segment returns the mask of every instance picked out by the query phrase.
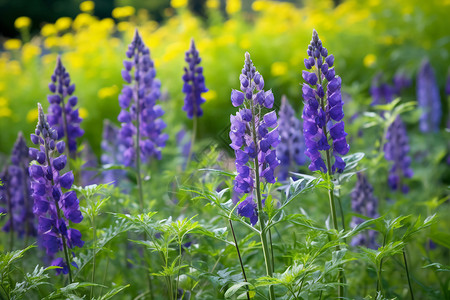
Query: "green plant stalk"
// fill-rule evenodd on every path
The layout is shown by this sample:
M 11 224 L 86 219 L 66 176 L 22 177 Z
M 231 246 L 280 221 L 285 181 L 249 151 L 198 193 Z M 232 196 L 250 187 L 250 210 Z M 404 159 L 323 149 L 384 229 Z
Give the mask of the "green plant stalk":
M 266 273 L 268 277 L 273 277 L 273 273 L 270 259 L 270 255 L 268 247 L 267 237 L 264 219 L 262 202 L 260 186 L 259 169 L 258 159 L 259 158 L 255 157 L 254 162 L 255 175 L 256 187 L 257 200 L 258 212 L 258 217 L 260 224 L 260 235 L 264 257 L 266 269 Z M 252 104 L 252 134 L 256 153 L 258 153 L 257 145 L 255 121 L 255 105 Z M 270 284 L 269 291 L 270 299 L 275 300 L 274 288 Z
M 246 282 L 248 282 L 245 271 L 244 267 L 240 253 L 239 247 L 237 241 L 232 223 L 231 219 L 229 219 L 229 222 L 232 233 L 234 240 L 236 249 L 241 267 L 245 283 Z M 247 291 L 246 293 L 247 295 L 247 299 L 250 300 L 250 297 L 248 287 L 246 287 Z
M 96 240 L 96 230 L 95 217 L 93 216 L 92 215 L 91 222 L 93 229 L 93 247 L 94 249 L 92 262 L 93 266 L 92 274 L 91 278 L 91 282 L 94 283 L 95 283 L 95 279 L 96 263 L 96 249 L 97 245 Z M 93 299 L 93 290 L 94 286 L 91 286 L 90 293 L 90 298 Z
M 406 255 L 406 247 L 404 247 L 403 250 L 403 256 L 405 267 L 408 283 L 409 288 L 411 296 L 411 299 L 414 300 L 414 295 L 412 287 L 410 280 L 410 277 L 408 267 Z
M 180 271 L 182 259 L 182 238 L 179 238 L 178 242 L 179 246 L 179 262 L 178 267 L 177 278 L 175 288 L 175 293 L 177 299 L 178 297 L 178 289 L 179 283 Z
M 186 161 L 186 169 L 188 168 L 193 152 L 194 145 L 196 137 L 197 127 L 197 118 L 195 108 L 194 106 L 193 126 L 193 129 L 191 137 L 191 143 L 187 160 Z
M 69 258 L 67 246 L 65 237 L 61 233 L 61 236 L 63 244 L 63 248 L 67 266 L 68 268 L 69 284 L 73 283 L 72 282 L 72 275 Z M 48 166 L 51 166 L 51 164 L 48 149 L 47 141 L 44 138 L 44 145 L 47 162 Z M 61 213 L 58 202 L 55 198 L 55 205 L 57 209 L 58 220 L 59 219 L 61 219 Z M 51 182 L 52 182 L 52 186 L 54 186 L 54 180 L 52 177 Z M 53 171 L 53 167 L 51 167 L 52 169 L 52 173 Z
M 10 215 L 10 219 L 9 221 L 10 225 L 9 232 L 9 237 L 10 251 L 13 251 L 14 247 L 14 225 L 12 211 L 12 206 L 11 195 L 9 189 L 10 188 L 6 188 L 6 195 L 7 201 L 8 211 Z M 7 170 L 6 172 L 8 173 L 8 170 L 6 169 Z
M 382 260 L 381 258 L 379 266 L 379 270 L 377 272 L 377 284 L 376 288 L 377 294 L 380 290 L 382 293 L 382 279 L 381 275 L 383 262 L 383 258 Z M 386 243 L 387 236 L 389 233 L 388 231 L 388 233 L 384 235 L 383 242 L 382 248 L 383 247 L 385 247 Z
M 102 281 L 102 286 L 100 286 L 100 296 L 102 293 L 103 286 L 105 285 L 106 277 L 107 273 L 108 275 L 109 261 L 110 263 L 109 255 L 107 258 L 105 270 L 104 275 Z

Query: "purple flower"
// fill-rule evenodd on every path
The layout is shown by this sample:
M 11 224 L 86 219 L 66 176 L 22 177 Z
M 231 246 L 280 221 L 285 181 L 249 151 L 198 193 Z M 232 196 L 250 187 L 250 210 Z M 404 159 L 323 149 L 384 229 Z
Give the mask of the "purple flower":
M 81 158 L 84 163 L 82 166 L 80 174 L 81 180 L 81 186 L 85 186 L 99 183 L 99 179 L 97 176 L 97 171 L 88 169 L 94 169 L 98 167 L 98 163 L 97 158 L 91 147 L 88 143 L 83 143 L 83 149 L 80 154 Z
M 117 119 L 122 123 L 122 127 L 120 131 L 120 138 L 125 149 L 123 162 L 125 166 L 130 166 L 134 165 L 137 158 L 137 152 L 141 153 L 139 158 L 146 162 L 152 157 L 159 159 L 161 158 L 161 148 L 164 147 L 168 136 L 161 131 L 167 126 L 160 117 L 165 113 L 162 109 L 156 102 L 161 96 L 159 80 L 155 79 L 156 73 L 153 62 L 150 57 L 150 53 L 140 36 L 137 30 L 136 31 L 133 40 L 128 47 L 126 54 L 130 61 L 125 60 L 122 72 L 122 78 L 131 85 L 124 85 L 121 93 L 119 96 L 119 104 L 122 109 Z
M 77 147 L 76 139 L 84 135 L 84 131 L 79 127 L 82 120 L 79 116 L 78 109 L 74 109 L 77 103 L 77 97 L 72 95 L 75 89 L 75 85 L 71 83 L 69 74 L 66 70 L 61 61 L 61 57 L 58 55 L 56 67 L 52 76 L 51 77 L 51 82 L 49 85 L 49 89 L 52 94 L 47 96 L 50 103 L 48 111 L 48 122 L 51 127 L 55 128 L 58 134 L 57 140 L 60 140 L 65 137 L 68 144 L 68 148 L 71 155 L 76 153 Z
M 422 114 L 420 118 L 420 123 L 419 127 L 422 132 L 436 132 L 439 130 L 439 126 L 442 115 L 441 101 L 440 99 L 439 90 L 436 79 L 434 70 L 429 61 L 425 60 L 422 64 L 417 77 L 417 82 L 416 86 L 417 90 L 417 98 L 419 107 L 422 111 Z
M 373 194 L 373 188 L 371 184 L 367 180 L 366 176 L 361 173 L 357 173 L 357 182 L 351 194 L 352 210 L 356 213 L 372 218 L 376 218 L 379 216 L 377 210 L 378 204 L 378 200 Z M 379 248 L 375 240 L 378 232 L 371 230 L 367 232 L 363 233 L 356 236 L 352 239 L 351 246 L 364 246 L 368 248 L 375 249 Z M 351 226 L 355 227 L 363 222 L 363 219 L 356 217 L 352 218 Z
M 301 121 L 295 116 L 295 112 L 294 110 L 285 96 L 283 96 L 281 106 L 279 113 L 279 124 L 278 129 L 280 136 L 280 143 L 277 147 L 277 156 L 280 161 L 280 169 L 278 177 L 280 180 L 284 180 L 288 177 L 288 173 L 292 166 L 298 165 L 298 166 L 302 165 L 306 162 L 305 147 L 305 141 L 302 133 L 303 130 Z
M 449 69 L 446 81 L 445 90 L 445 94 L 448 96 L 450 96 L 450 67 Z
M 199 66 L 201 59 L 198 52 L 195 47 L 194 41 L 192 38 L 190 49 L 186 53 L 185 61 L 188 63 L 188 68 L 184 68 L 185 73 L 182 78 L 184 82 L 182 91 L 186 94 L 185 99 L 185 103 L 182 109 L 187 112 L 187 116 L 191 119 L 195 116 L 195 117 L 199 117 L 203 115 L 203 112 L 200 105 L 205 102 L 205 99 L 201 97 L 201 94 L 207 92 L 208 90 L 205 85 L 205 82 L 203 74 L 203 68 Z
M 80 223 L 83 217 L 79 209 L 79 202 L 74 191 L 66 191 L 72 187 L 74 179 L 72 172 L 61 174 L 59 170 L 63 170 L 67 161 L 66 157 L 58 151 L 65 147 L 56 147 L 55 141 L 58 137 L 57 131 L 49 126 L 47 122 L 41 105 L 38 103 L 38 123 L 35 132 L 33 136 L 37 137 L 36 149 L 30 147 L 30 156 L 36 160 L 40 155 L 44 157 L 43 162 L 37 161 L 29 167 L 29 172 L 31 179 L 32 196 L 34 200 L 33 212 L 38 219 L 38 232 L 40 236 L 40 244 L 45 248 L 48 255 L 52 256 L 64 248 L 82 247 L 84 243 L 81 239 L 81 233 L 77 230 L 69 227 L 69 221 L 76 223 Z M 31 140 L 35 141 L 36 137 Z M 61 141 L 58 143 L 65 143 Z
M 234 198 L 235 204 L 243 194 L 248 194 L 247 198 L 238 205 L 238 213 L 243 216 L 248 217 L 253 225 L 257 222 L 257 208 L 256 204 L 253 200 L 253 195 L 256 179 L 261 182 L 275 183 L 274 170 L 279 165 L 279 161 L 276 156 L 276 148 L 280 141 L 277 125 L 277 117 L 275 111 L 270 111 L 263 115 L 262 111 L 273 107 L 274 98 L 271 90 L 264 92 L 264 82 L 263 78 L 256 70 L 247 51 L 245 55 L 245 63 L 240 76 L 241 91 L 233 90 L 231 96 L 231 101 L 234 106 L 244 105 L 236 114 L 230 116 L 231 125 L 230 138 L 232 142 L 230 146 L 235 150 L 237 175 L 234 182 Z M 260 178 L 256 177 L 258 173 Z
M 101 143 L 102 152 L 101 159 L 101 163 L 104 165 L 118 165 L 122 164 L 124 158 L 123 153 L 125 151 L 125 147 L 120 141 L 119 135 L 120 129 L 108 120 L 105 120 L 103 128 L 103 139 Z M 126 170 L 109 170 L 103 172 L 102 176 L 105 183 L 111 183 L 115 186 L 118 186 L 120 182 L 126 178 Z
M 390 103 L 394 99 L 395 95 L 402 86 L 403 88 L 403 81 L 399 80 L 400 77 L 396 79 L 394 76 L 394 83 L 396 83 L 395 87 L 388 84 L 383 81 L 383 73 L 379 72 L 373 77 L 370 92 L 373 100 L 371 105 L 380 105 Z
M 408 155 L 409 153 L 409 141 L 405 126 L 400 117 L 398 116 L 394 122 L 389 127 L 387 131 L 386 138 L 387 141 L 384 146 L 385 158 L 393 163 L 389 173 L 388 182 L 389 187 L 393 190 L 399 189 L 404 193 L 408 193 L 409 189 L 407 185 L 404 182 L 404 178 L 410 178 L 413 176 L 413 172 L 410 167 L 411 159 Z
M 313 37 L 307 51 L 309 58 L 305 60 L 305 67 L 311 71 L 303 71 L 302 76 L 306 82 L 302 87 L 302 94 L 304 101 L 304 108 L 302 116 L 304 121 L 303 126 L 303 130 L 306 147 L 306 155 L 312 160 L 308 168 L 312 171 L 322 170 L 324 172 L 328 171 L 320 151 L 332 152 L 334 159 L 334 163 L 330 171 L 342 173 L 346 165 L 340 156 L 347 154 L 349 149 L 346 139 L 347 134 L 344 130 L 343 113 L 343 103 L 341 92 L 341 78 L 335 76 L 334 63 L 334 55 L 328 55 L 327 49 L 322 46 L 322 42 L 319 38 L 317 32 L 313 29 Z
M 22 133 L 19 133 L 18 137 L 11 154 L 11 165 L 5 167 L 4 171 L 0 174 L 0 178 L 3 184 L 0 188 L 0 203 L 3 202 L 4 206 L 0 211 L 7 214 L 9 218 L 2 229 L 7 232 L 12 231 L 16 232 L 20 237 L 25 236 L 36 236 L 36 228 L 34 215 L 32 211 L 32 203 L 30 187 L 30 179 L 28 175 L 28 166 L 30 162 L 29 151 Z

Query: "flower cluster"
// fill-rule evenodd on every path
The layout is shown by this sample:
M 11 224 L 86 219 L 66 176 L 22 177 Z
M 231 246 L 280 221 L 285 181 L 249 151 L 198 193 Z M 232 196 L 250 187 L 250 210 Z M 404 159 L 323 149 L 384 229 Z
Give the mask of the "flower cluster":
M 183 110 L 187 112 L 187 116 L 192 119 L 194 117 L 199 117 L 203 115 L 203 111 L 200 105 L 205 102 L 205 99 L 201 97 L 201 94 L 207 92 L 208 90 L 205 85 L 205 82 L 203 74 L 203 68 L 199 66 L 201 59 L 197 50 L 195 46 L 194 40 L 192 39 L 189 51 L 186 52 L 185 60 L 188 64 L 188 68 L 184 68 L 185 73 L 182 78 L 184 82 L 182 91 L 186 94 L 184 103 Z
M 274 171 L 279 164 L 279 160 L 277 159 L 275 147 L 277 147 L 280 141 L 277 125 L 277 116 L 274 110 L 263 115 L 261 111 L 265 108 L 272 109 L 274 102 L 274 97 L 271 91 L 264 91 L 264 81 L 262 76 L 257 72 L 250 58 L 248 51 L 245 55 L 245 63 L 240 76 L 241 91 L 233 90 L 231 96 L 232 105 L 236 107 L 243 106 L 236 114 L 230 116 L 231 125 L 230 136 L 231 142 L 230 146 L 234 149 L 236 157 L 236 163 L 237 175 L 234 182 L 234 191 L 237 195 L 235 199 L 243 194 L 248 194 L 247 198 L 241 202 L 238 208 L 238 213 L 243 216 L 249 217 L 252 224 L 255 224 L 257 220 L 257 214 L 256 205 L 253 199 L 253 191 L 257 182 L 264 181 L 268 183 L 275 183 Z
M 58 135 L 56 139 L 60 140 L 65 137 L 68 144 L 68 149 L 70 153 L 76 153 L 77 147 L 76 139 L 84 135 L 84 131 L 79 127 L 82 120 L 79 115 L 78 109 L 74 109 L 78 101 L 77 97 L 72 95 L 75 89 L 75 85 L 71 83 L 69 74 L 66 70 L 61 61 L 61 57 L 58 55 L 56 67 L 51 77 L 51 82 L 49 85 L 49 89 L 52 94 L 47 96 L 50 103 L 48 111 L 48 122 L 50 126 L 56 129 Z M 66 97 L 69 97 L 66 104 Z
M 163 109 L 155 103 L 159 98 L 161 94 L 159 80 L 155 79 L 156 74 L 153 61 L 151 60 L 149 50 L 144 43 L 137 30 L 136 31 L 133 40 L 128 47 L 126 54 L 130 60 L 124 60 L 124 68 L 122 71 L 122 76 L 125 81 L 131 85 L 124 85 L 119 98 L 119 102 L 121 109 L 118 119 L 122 123 L 122 127 L 120 131 L 120 138 L 125 148 L 124 155 L 124 164 L 127 166 L 132 166 L 138 158 L 136 152 L 141 153 L 139 158 L 146 162 L 151 157 L 161 158 L 161 148 L 164 147 L 168 136 L 161 131 L 167 126 L 160 117 L 164 114 Z
M 293 164 L 300 166 L 306 162 L 305 149 L 305 142 L 302 133 L 303 130 L 301 121 L 295 116 L 295 112 L 294 110 L 285 96 L 282 96 L 281 105 L 279 113 L 279 124 L 278 129 L 280 136 L 280 144 L 276 147 L 277 156 L 280 161 L 280 168 L 278 178 L 281 180 L 285 180 L 288 176 L 288 172 Z
M 118 140 L 120 129 L 108 120 L 105 120 L 103 127 L 103 138 L 101 144 L 102 151 L 101 160 L 102 165 L 119 165 L 123 160 L 124 145 L 120 143 L 119 138 Z M 115 186 L 118 186 L 119 182 L 126 177 L 126 170 L 109 170 L 102 173 L 104 183 L 111 183 Z
M 377 212 L 378 202 L 377 198 L 373 195 L 373 188 L 371 184 L 367 180 L 366 176 L 361 173 L 357 173 L 357 182 L 351 194 L 352 208 L 353 212 L 372 218 L 376 218 L 379 216 Z M 378 248 L 375 239 L 377 234 L 376 231 L 371 230 L 364 234 L 360 234 L 356 236 L 352 239 L 351 245 L 356 246 L 363 246 L 374 249 Z M 351 226 L 354 227 L 362 223 L 363 222 L 362 218 L 354 217 L 352 219 Z
M 325 172 L 329 171 L 319 151 L 327 151 L 327 157 L 331 149 L 335 160 L 331 172 L 343 172 L 345 164 L 341 156 L 347 154 L 349 149 L 346 139 L 347 134 L 344 129 L 344 123 L 342 120 L 344 116 L 341 92 L 341 78 L 335 75 L 334 62 L 334 55 L 328 55 L 327 49 L 323 46 L 316 31 L 313 30 L 312 40 L 307 51 L 309 58 L 304 60 L 305 68 L 313 70 L 313 72 L 303 71 L 302 75 L 306 83 L 302 87 L 302 94 L 304 101 L 304 108 L 302 117 L 304 121 L 303 126 L 303 131 L 307 150 L 306 155 L 312 160 L 308 168 L 312 171 L 316 171 L 321 170 Z M 329 141 L 330 137 L 332 142 L 331 147 Z M 332 162 L 328 162 L 330 166 Z
M 439 130 L 439 126 L 442 115 L 441 103 L 438 86 L 433 68 L 428 60 L 425 60 L 422 64 L 417 77 L 417 82 L 416 86 L 417 90 L 417 97 L 419 108 L 423 111 L 419 122 L 419 127 L 422 132 L 435 132 Z
M 32 203 L 30 187 L 30 182 L 28 174 L 28 167 L 30 160 L 28 147 L 22 133 L 19 133 L 18 139 L 14 145 L 11 155 L 11 165 L 7 166 L 0 176 L 3 184 L 0 188 L 0 201 L 4 202 L 5 208 L 0 208 L 0 212 L 7 213 L 9 217 L 3 228 L 4 231 L 14 231 L 20 236 L 26 235 L 29 236 L 35 236 L 36 232 L 35 219 L 32 210 Z
M 32 196 L 34 200 L 33 212 L 38 218 L 38 232 L 40 236 L 41 245 L 45 248 L 48 255 L 52 256 L 63 249 L 67 258 L 67 248 L 72 248 L 75 246 L 82 247 L 84 243 L 81 239 L 81 233 L 77 230 L 69 227 L 69 221 L 76 223 L 82 222 L 83 217 L 79 209 L 79 202 L 75 191 L 66 191 L 71 188 L 74 181 L 74 177 L 71 171 L 61 175 L 60 173 L 65 167 L 67 163 L 67 156 L 61 155 L 64 151 L 65 145 L 64 141 L 56 142 L 58 135 L 57 131 L 50 127 L 46 119 L 41 105 L 38 104 L 39 118 L 35 133 L 31 135 L 31 140 L 33 144 L 38 146 L 38 148 L 30 148 L 29 154 L 36 162 L 29 167 L 29 172 L 31 179 Z M 64 262 L 61 258 L 57 258 L 51 264 L 63 267 L 63 273 L 68 273 L 68 261 Z
M 372 101 L 371 105 L 379 105 L 389 103 L 393 100 L 396 92 L 395 88 L 391 85 L 387 83 L 383 80 L 383 73 L 379 72 L 373 77 L 370 89 L 370 94 L 372 97 Z M 404 83 L 398 77 L 397 79 L 397 83 L 402 84 Z M 395 82 L 395 76 L 394 79 Z
M 407 185 L 403 183 L 403 178 L 410 178 L 413 176 L 413 172 L 410 167 L 411 159 L 408 155 L 409 151 L 409 141 L 404 123 L 403 123 L 399 115 L 394 122 L 389 127 L 386 134 L 386 139 L 387 141 L 384 146 L 385 158 L 393 163 L 389 173 L 388 184 L 392 190 L 400 189 L 406 194 L 409 190 Z

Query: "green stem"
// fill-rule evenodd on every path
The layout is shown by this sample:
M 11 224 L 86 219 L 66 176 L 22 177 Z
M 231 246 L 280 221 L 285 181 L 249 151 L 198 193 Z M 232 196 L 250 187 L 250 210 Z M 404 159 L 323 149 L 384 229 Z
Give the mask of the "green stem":
M 193 120 L 193 129 L 191 137 L 191 142 L 188 157 L 186 163 L 186 169 L 188 168 L 193 152 L 194 145 L 196 137 L 197 127 L 197 118 L 195 114 L 194 113 Z
M 91 221 L 93 229 L 93 246 L 94 250 L 93 255 L 93 269 L 91 278 L 91 282 L 94 283 L 95 283 L 95 279 L 96 263 L 96 230 L 95 217 L 92 217 Z M 94 286 L 91 286 L 90 293 L 90 298 L 93 299 L 93 290 Z
M 231 219 L 229 219 L 229 222 L 232 233 L 234 240 L 236 249 L 241 267 L 245 283 L 246 282 L 248 282 L 247 279 L 244 267 L 240 253 L 239 248 L 235 234 Z M 247 291 L 246 293 L 247 295 L 247 299 L 250 300 L 249 289 L 248 291 L 248 286 L 246 287 Z
M 177 276 L 176 284 L 175 289 L 175 293 L 177 299 L 178 297 L 178 289 L 179 283 L 180 271 L 182 259 L 182 239 L 179 239 L 178 244 L 179 242 L 179 260 Z
M 403 251 L 403 256 L 406 272 L 408 283 L 409 288 L 411 296 L 411 299 L 414 300 L 414 296 L 412 286 L 410 280 L 409 272 L 408 267 L 406 255 L 406 250 L 404 246 Z
M 106 277 L 108 273 L 109 264 L 110 260 L 108 255 L 107 259 L 104 275 L 102 281 L 102 286 L 100 288 L 100 295 L 102 294 L 102 290 L 106 280 Z
M 380 290 L 382 293 L 382 279 L 381 275 L 383 262 L 383 258 L 382 260 L 381 258 L 379 268 L 378 272 L 377 272 L 379 276 L 378 275 L 377 282 L 377 286 L 376 288 L 377 294 Z M 385 234 L 383 239 L 383 243 L 382 247 L 384 248 L 386 244 L 387 235 L 389 234 L 389 232 Z

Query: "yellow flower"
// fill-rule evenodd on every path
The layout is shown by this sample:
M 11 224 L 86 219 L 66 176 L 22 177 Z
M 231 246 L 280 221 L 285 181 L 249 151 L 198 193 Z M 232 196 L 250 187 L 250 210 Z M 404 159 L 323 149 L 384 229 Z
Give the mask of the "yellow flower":
M 30 43 L 28 43 L 24 45 L 22 49 L 22 58 L 24 62 L 28 62 L 29 61 L 35 57 L 39 56 L 41 54 L 41 50 L 40 47 L 37 46 Z
M 255 11 L 261 11 L 266 9 L 271 5 L 267 2 L 269 1 L 261 0 L 256 0 L 258 1 L 254 1 L 252 5 L 252 9 Z
M 120 31 L 124 32 L 131 28 L 133 26 L 128 22 L 122 21 L 117 24 L 117 30 Z
M 27 114 L 27 117 L 26 118 L 29 123 L 33 123 L 37 121 L 38 117 L 38 110 L 37 108 L 33 108 L 35 109 L 31 109 Z
M 207 0 L 206 5 L 207 7 L 211 9 L 215 9 L 219 8 L 220 3 L 219 0 Z
M 241 9 L 241 1 L 239 0 L 228 0 L 226 4 L 226 10 L 228 14 L 233 14 L 240 11 Z
M 79 7 L 81 11 L 86 12 L 90 12 L 94 10 L 95 6 L 95 5 L 94 1 L 85 1 L 81 3 Z
M 372 67 L 376 62 L 376 56 L 374 54 L 370 53 L 371 54 L 368 54 L 364 57 L 363 62 L 364 66 L 368 68 Z
M 59 38 L 57 37 L 51 36 L 47 38 L 46 38 L 44 42 L 44 44 L 46 48 L 50 48 L 59 46 Z
M 245 39 L 241 39 L 240 44 L 239 44 L 241 49 L 249 49 L 251 47 L 251 43 L 249 39 L 247 38 L 243 38 Z
M 12 112 L 10 108 L 6 107 L 2 107 L 0 111 L 0 118 L 3 117 L 10 117 L 12 114 Z
M 131 16 L 135 14 L 135 8 L 131 6 L 125 6 L 121 7 L 118 7 L 114 8 L 112 12 L 112 16 L 116 19 L 124 18 L 127 17 Z
M 4 82 L 0 82 L 0 91 L 4 91 L 5 90 L 5 86 L 6 86 Z
M 180 8 L 185 7 L 187 6 L 187 2 L 189 1 L 186 0 L 171 0 L 171 6 L 174 8 Z
M 83 107 L 79 108 L 79 114 L 80 118 L 85 119 L 86 119 L 88 115 L 89 115 L 88 110 Z
M 41 34 L 44 36 L 49 36 L 57 34 L 57 30 L 54 24 L 46 24 L 42 27 L 41 32 Z
M 286 74 L 288 70 L 288 66 L 286 62 L 274 62 L 271 66 L 271 72 L 272 76 L 281 76 Z
M 4 97 L 0 97 L 0 108 L 2 109 L 8 105 L 8 100 Z
M 63 31 L 69 29 L 72 23 L 72 19 L 69 17 L 61 17 L 55 22 L 55 26 L 59 31 Z
M 20 40 L 18 39 L 8 39 L 8 40 L 4 42 L 4 48 L 7 50 L 16 50 L 20 48 L 22 44 Z
M 217 98 L 217 92 L 214 90 L 208 90 L 208 92 L 207 92 L 202 95 L 205 100 L 208 101 L 212 100 Z
M 20 29 L 26 28 L 30 27 L 31 23 L 31 19 L 29 17 L 23 16 L 18 18 L 17 18 L 14 23 L 15 28 Z
M 86 13 L 79 13 L 73 22 L 72 27 L 73 25 L 73 29 L 78 30 L 82 28 L 83 27 L 88 26 L 94 22 L 95 20 L 96 19 L 92 16 Z
M 98 97 L 101 99 L 103 99 L 111 97 L 116 96 L 118 92 L 118 87 L 115 85 L 113 85 L 113 86 L 101 88 L 98 92 Z

